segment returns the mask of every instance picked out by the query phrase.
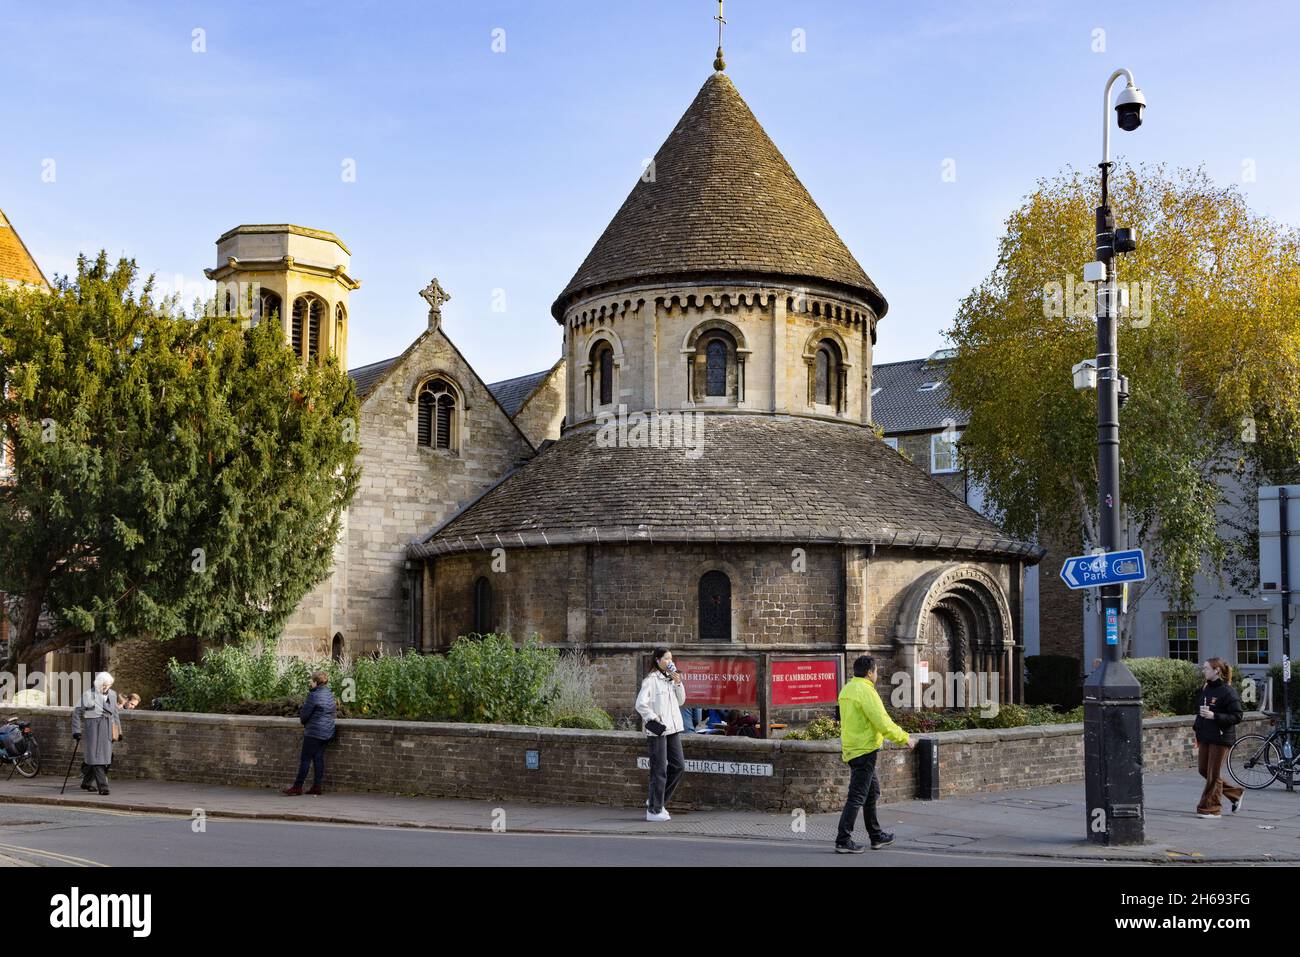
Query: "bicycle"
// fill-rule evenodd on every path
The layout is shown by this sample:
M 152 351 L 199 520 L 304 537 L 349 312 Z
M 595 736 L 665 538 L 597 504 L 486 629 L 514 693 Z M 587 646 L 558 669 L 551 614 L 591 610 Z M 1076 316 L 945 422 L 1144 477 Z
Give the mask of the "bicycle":
M 0 765 L 8 763 L 13 765 L 13 769 L 26 778 L 33 778 L 39 773 L 41 765 L 41 752 L 29 722 L 21 721 L 16 716 L 10 718 L 0 726 Z
M 1300 726 L 1282 727 L 1280 721 L 1267 736 L 1259 734 L 1241 735 L 1230 748 L 1227 763 L 1230 776 L 1243 788 L 1254 790 L 1266 788 L 1280 778 L 1287 785 L 1292 785 L 1300 774 Z

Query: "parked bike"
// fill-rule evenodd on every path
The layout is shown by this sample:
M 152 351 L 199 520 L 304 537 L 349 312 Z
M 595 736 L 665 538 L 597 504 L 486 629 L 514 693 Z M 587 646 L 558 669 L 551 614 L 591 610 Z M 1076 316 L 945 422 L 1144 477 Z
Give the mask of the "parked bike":
M 1280 778 L 1286 784 L 1292 784 L 1300 775 L 1300 727 L 1282 728 L 1280 720 L 1269 735 L 1250 734 L 1240 736 L 1230 749 L 1227 762 L 1229 774 L 1241 787 L 1249 789 L 1264 789 Z
M 11 764 L 18 773 L 27 778 L 33 778 L 39 773 L 41 765 L 41 756 L 40 747 L 29 723 L 20 720 L 15 716 L 9 718 L 7 722 L 0 726 L 0 764 L 6 763 Z

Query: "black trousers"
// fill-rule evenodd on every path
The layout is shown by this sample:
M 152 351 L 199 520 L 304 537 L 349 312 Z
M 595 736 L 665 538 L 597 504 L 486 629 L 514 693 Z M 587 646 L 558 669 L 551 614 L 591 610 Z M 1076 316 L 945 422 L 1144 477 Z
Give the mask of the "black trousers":
M 304 736 L 300 759 L 300 764 L 298 774 L 294 782 L 295 787 L 302 787 L 307 775 L 309 766 L 314 764 L 314 786 L 319 787 L 322 782 L 324 774 L 325 749 L 328 742 L 321 739 Z
M 100 790 L 107 789 L 107 781 L 106 774 L 107 766 L 103 765 L 90 765 L 83 763 L 82 768 L 82 786 L 94 786 Z
M 647 736 L 650 770 L 649 785 L 649 809 L 653 814 L 661 811 L 676 789 L 684 772 L 684 757 L 679 733 L 654 736 Z
M 878 750 L 854 758 L 848 762 L 851 771 L 848 795 L 840 820 L 836 843 L 842 845 L 851 840 L 860 810 L 864 810 L 865 824 L 869 838 L 876 839 L 883 833 L 877 817 L 876 807 L 880 792 L 876 763 Z

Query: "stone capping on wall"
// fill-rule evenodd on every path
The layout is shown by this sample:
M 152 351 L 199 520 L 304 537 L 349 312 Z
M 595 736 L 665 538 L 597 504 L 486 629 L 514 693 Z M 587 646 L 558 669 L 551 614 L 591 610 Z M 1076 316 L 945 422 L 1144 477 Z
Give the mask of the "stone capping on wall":
M 431 798 L 613 806 L 640 810 L 645 797 L 646 773 L 636 765 L 645 752 L 645 734 L 638 732 L 353 718 L 339 720 L 340 740 L 328 751 L 325 790 L 410 795 Z M 301 727 L 296 718 L 137 711 L 123 713 L 124 737 L 110 776 L 277 789 L 288 782 L 297 766 Z M 683 740 L 686 759 L 710 766 L 687 774 L 673 803 L 681 808 L 832 812 L 842 808 L 848 780 L 839 740 L 813 741 L 768 740 L 689 734 Z M 1018 728 L 939 732 L 919 736 L 938 741 L 942 798 L 1083 781 L 1083 723 Z M 1144 720 L 1143 750 L 1148 774 L 1195 768 L 1191 715 Z M 31 720 L 42 749 L 46 774 L 62 774 L 71 754 L 70 707 L 9 708 Z M 903 746 L 886 743 L 877 765 L 885 803 L 918 797 L 918 759 Z M 1267 729 L 1269 718 L 1252 712 L 1243 719 L 1242 732 Z M 538 770 L 525 768 L 524 751 L 537 750 L 541 758 Z

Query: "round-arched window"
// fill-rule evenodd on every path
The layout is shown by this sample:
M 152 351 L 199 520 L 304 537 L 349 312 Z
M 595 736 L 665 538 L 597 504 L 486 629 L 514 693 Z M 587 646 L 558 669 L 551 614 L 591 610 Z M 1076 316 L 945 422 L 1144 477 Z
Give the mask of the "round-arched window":
M 726 642 L 731 640 L 731 587 L 729 577 L 721 570 L 711 570 L 702 575 L 699 582 L 698 601 L 698 640 L 704 642 Z

